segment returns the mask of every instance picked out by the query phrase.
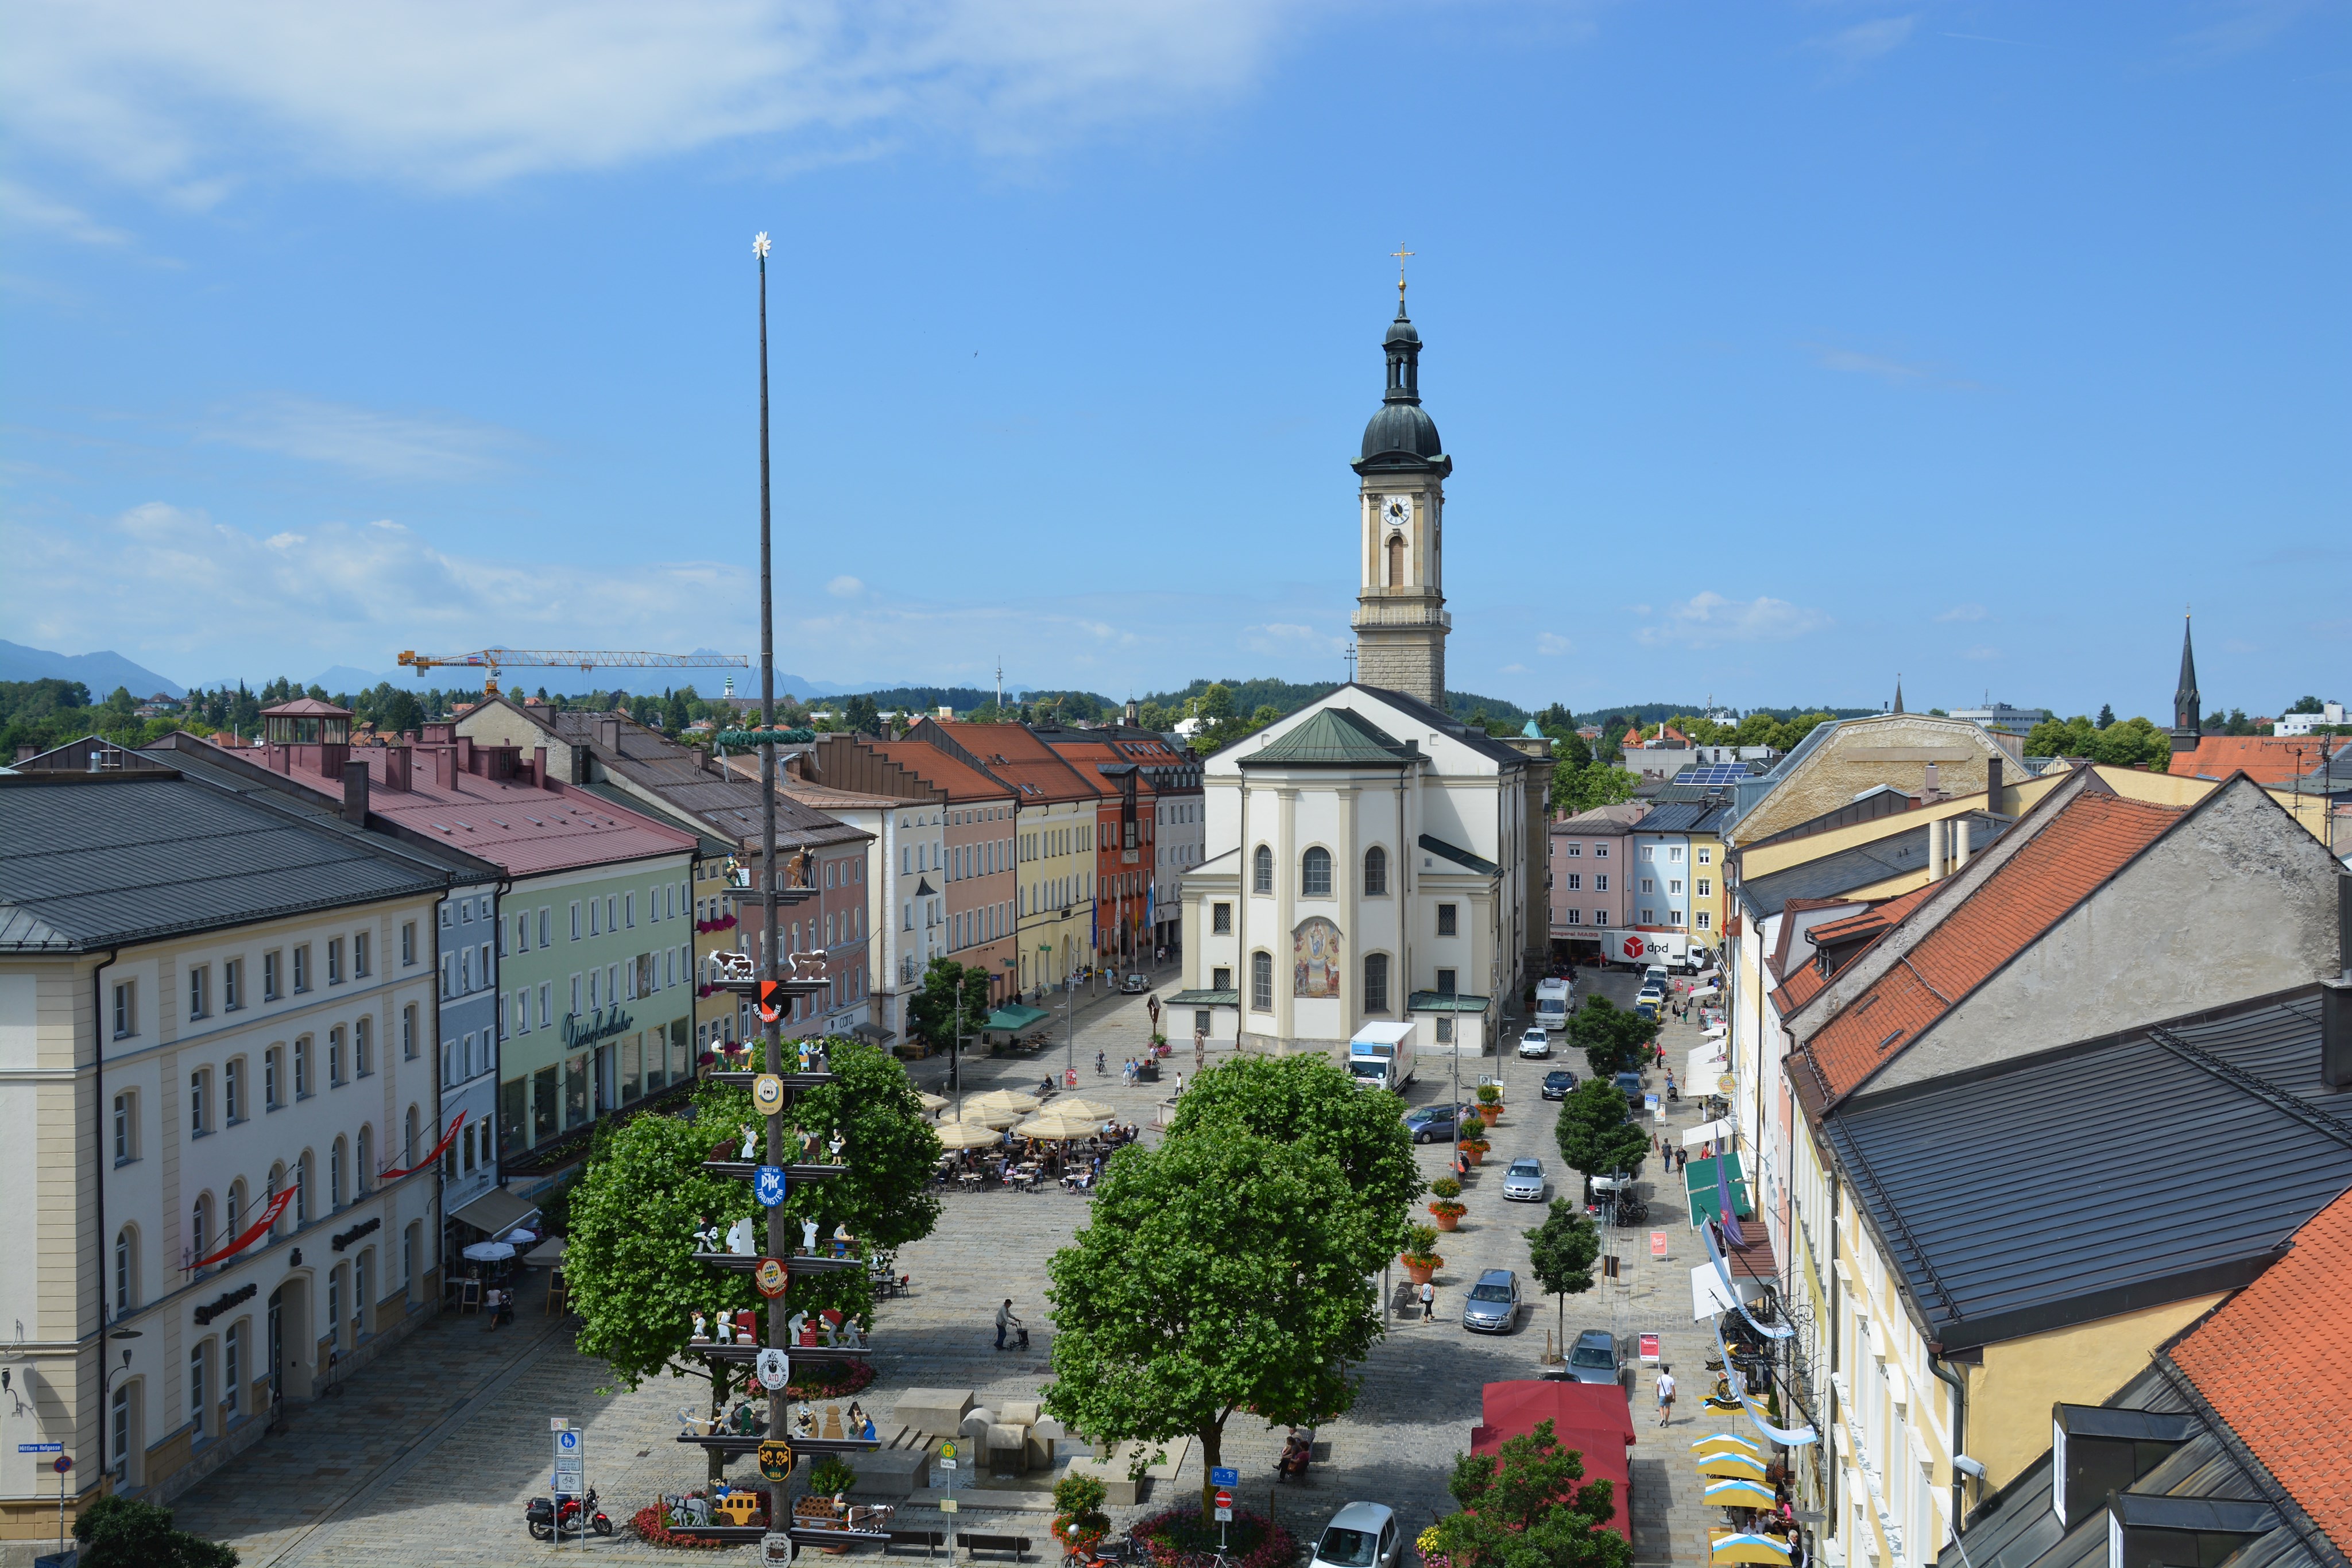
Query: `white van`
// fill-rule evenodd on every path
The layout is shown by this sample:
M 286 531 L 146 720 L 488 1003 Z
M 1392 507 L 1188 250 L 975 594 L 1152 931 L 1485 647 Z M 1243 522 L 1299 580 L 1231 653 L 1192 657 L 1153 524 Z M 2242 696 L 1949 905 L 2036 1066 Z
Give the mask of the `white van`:
M 1547 978 L 1538 981 L 1536 989 L 1534 1023 L 1549 1030 L 1559 1030 L 1565 1028 L 1571 998 L 1571 983 L 1567 979 Z
M 1360 1086 L 1401 1092 L 1414 1078 L 1413 1022 L 1401 1023 L 1367 1023 L 1349 1041 L 1347 1069 Z

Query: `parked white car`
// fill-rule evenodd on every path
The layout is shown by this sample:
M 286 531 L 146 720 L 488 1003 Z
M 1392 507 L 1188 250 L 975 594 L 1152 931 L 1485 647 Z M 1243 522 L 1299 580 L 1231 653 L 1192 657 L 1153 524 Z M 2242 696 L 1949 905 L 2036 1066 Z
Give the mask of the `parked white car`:
M 1317 1542 L 1308 1568 L 1396 1568 L 1404 1542 L 1401 1524 L 1391 1508 L 1374 1503 L 1352 1500 L 1337 1511 Z
M 1550 1039 L 1548 1030 L 1539 1025 L 1526 1029 L 1518 1043 L 1517 1053 L 1522 1058 L 1544 1059 L 1550 1055 Z

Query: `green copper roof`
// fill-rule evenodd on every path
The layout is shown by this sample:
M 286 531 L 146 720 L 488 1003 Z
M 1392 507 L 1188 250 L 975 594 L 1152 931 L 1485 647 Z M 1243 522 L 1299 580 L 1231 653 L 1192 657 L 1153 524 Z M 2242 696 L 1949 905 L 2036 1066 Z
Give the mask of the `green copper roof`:
M 1242 766 L 1310 765 L 1362 765 L 1394 766 L 1412 760 L 1416 753 L 1353 711 L 1326 707 L 1292 730 L 1238 759 Z

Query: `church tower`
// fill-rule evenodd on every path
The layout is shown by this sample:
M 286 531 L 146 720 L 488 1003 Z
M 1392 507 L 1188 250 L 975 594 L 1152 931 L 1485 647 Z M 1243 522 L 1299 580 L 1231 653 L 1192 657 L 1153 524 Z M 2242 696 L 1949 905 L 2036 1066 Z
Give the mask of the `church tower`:
M 1387 387 L 1381 405 L 1368 423 L 1353 469 L 1360 476 L 1360 560 L 1359 608 L 1350 618 L 1358 644 L 1357 679 L 1366 685 L 1402 693 L 1444 710 L 1444 642 L 1451 626 L 1442 591 L 1443 482 L 1452 470 L 1433 420 L 1421 406 L 1417 382 L 1421 340 L 1406 313 L 1403 279 L 1400 277 L 1398 311 L 1386 334 Z
M 2174 700 L 2175 723 L 2170 735 L 2170 747 L 2174 753 L 2197 751 L 2201 742 L 2201 698 L 2197 685 L 2189 624 L 2186 614 L 2179 679 Z

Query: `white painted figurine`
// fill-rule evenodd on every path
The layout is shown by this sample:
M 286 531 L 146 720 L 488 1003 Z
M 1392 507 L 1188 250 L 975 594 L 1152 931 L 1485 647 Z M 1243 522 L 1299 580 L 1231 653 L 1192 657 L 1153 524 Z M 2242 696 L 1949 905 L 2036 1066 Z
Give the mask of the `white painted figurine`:
M 787 1322 L 787 1335 L 788 1343 L 796 1346 L 803 1343 L 802 1338 L 807 1319 L 807 1312 L 803 1310 L 793 1314 Z
M 756 1153 L 758 1131 L 753 1124 L 744 1124 L 741 1128 L 743 1137 L 739 1159 L 746 1162 L 753 1161 Z
M 839 1131 L 835 1129 L 827 1145 L 831 1163 L 837 1166 L 844 1163 L 843 1158 L 846 1140 Z
M 734 1255 L 753 1255 L 757 1249 L 754 1237 L 755 1224 L 753 1218 L 746 1217 L 735 1222 L 727 1233 L 728 1250 Z
M 719 1343 L 730 1345 L 733 1342 L 733 1327 L 731 1315 L 722 1312 L 719 1317 L 718 1333 Z
M 807 1219 L 803 1221 L 802 1227 L 803 1234 L 802 1249 L 804 1254 L 814 1255 L 818 1222 L 814 1219 Z
M 700 1312 L 696 1312 L 693 1315 L 693 1324 L 692 1340 L 696 1342 L 707 1342 L 709 1338 L 709 1326 L 706 1315 Z

